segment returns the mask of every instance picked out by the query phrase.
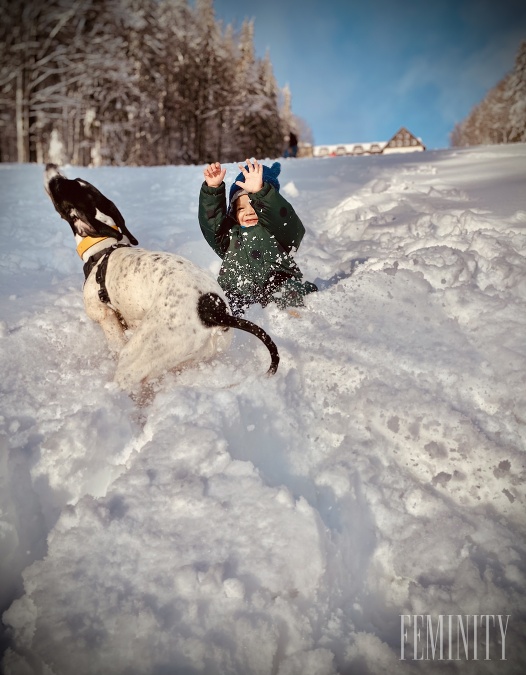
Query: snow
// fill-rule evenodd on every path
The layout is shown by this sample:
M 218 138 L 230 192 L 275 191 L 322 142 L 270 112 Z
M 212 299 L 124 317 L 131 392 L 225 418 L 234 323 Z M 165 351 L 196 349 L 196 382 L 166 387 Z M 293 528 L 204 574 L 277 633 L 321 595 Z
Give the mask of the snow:
M 277 375 L 267 380 L 268 352 L 253 336 L 238 332 L 229 351 L 215 360 L 166 377 L 150 407 L 140 409 L 111 382 L 114 365 L 99 327 L 86 318 L 82 302 L 82 271 L 69 226 L 57 216 L 42 187 L 42 165 L 0 165 L 2 187 L 0 275 L 1 293 L 0 609 L 5 627 L 3 666 L 7 674 L 169 673 L 310 675 L 409 673 L 416 669 L 410 642 L 401 661 L 401 615 L 480 615 L 509 616 L 505 661 L 501 660 L 500 630 L 491 633 L 491 660 L 485 660 L 485 630 L 480 629 L 479 659 L 425 660 L 424 673 L 522 673 L 526 662 L 524 606 L 526 599 L 525 540 L 526 328 L 526 144 L 380 157 L 284 160 L 281 181 L 308 230 L 296 258 L 306 277 L 321 286 L 296 318 L 273 307 L 251 309 L 247 315 L 274 337 L 282 357 Z M 216 275 L 220 263 L 202 237 L 197 224 L 197 198 L 203 167 L 65 169 L 67 176 L 87 178 L 115 201 L 143 247 L 180 253 Z M 228 185 L 239 169 L 229 164 Z

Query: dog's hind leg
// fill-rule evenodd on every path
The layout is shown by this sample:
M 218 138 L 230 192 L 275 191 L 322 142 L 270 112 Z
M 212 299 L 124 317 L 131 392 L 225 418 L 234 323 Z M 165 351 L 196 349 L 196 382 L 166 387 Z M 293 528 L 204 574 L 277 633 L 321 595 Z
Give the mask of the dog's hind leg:
M 205 361 L 227 348 L 232 338 L 231 332 L 220 329 L 207 329 L 197 323 L 194 330 L 187 325 L 188 318 L 180 318 L 179 322 L 174 321 L 168 325 L 158 322 L 156 309 L 143 318 L 142 322 L 133 332 L 130 338 L 120 353 L 114 379 L 119 386 L 129 392 L 140 383 L 159 377 L 169 371 L 174 371 L 198 361 Z
M 114 380 L 124 390 L 131 391 L 138 385 L 148 379 L 162 374 L 184 359 L 185 355 L 184 346 L 175 343 L 167 327 L 157 325 L 153 328 L 146 318 L 133 332 L 130 338 L 120 352 Z

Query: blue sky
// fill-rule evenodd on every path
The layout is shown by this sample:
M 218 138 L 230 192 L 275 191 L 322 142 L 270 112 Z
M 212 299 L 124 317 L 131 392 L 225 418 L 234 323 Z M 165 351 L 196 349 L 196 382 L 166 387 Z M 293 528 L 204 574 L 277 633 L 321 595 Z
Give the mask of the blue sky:
M 255 43 L 258 56 L 263 56 L 268 48 L 278 85 L 291 87 L 293 112 L 305 119 L 312 130 L 315 144 L 380 141 L 388 140 L 402 125 L 422 139 L 428 149 L 449 147 L 449 135 L 455 123 L 462 120 L 491 87 L 513 67 L 514 58 L 521 41 L 526 39 L 526 0 L 325 0 L 214 0 L 216 17 L 239 27 L 245 17 L 255 19 Z

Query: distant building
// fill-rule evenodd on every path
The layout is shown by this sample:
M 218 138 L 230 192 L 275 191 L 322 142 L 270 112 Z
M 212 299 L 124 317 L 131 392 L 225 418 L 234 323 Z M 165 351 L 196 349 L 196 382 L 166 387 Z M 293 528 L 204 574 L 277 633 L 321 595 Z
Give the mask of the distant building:
M 312 156 L 316 157 L 339 156 L 352 156 L 375 155 L 404 152 L 423 151 L 426 149 L 420 138 L 416 137 L 403 126 L 389 141 L 375 142 L 328 145 L 312 146 Z
M 396 153 L 403 152 L 424 151 L 425 147 L 420 139 L 416 137 L 410 132 L 406 128 L 402 127 L 387 143 L 383 149 L 383 154 Z

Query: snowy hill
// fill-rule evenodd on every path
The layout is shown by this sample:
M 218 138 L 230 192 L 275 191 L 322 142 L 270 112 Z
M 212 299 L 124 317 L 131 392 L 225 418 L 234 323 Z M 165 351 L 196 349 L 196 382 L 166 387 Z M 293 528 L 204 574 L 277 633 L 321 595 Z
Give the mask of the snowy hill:
M 526 384 L 526 144 L 387 157 L 284 160 L 280 183 L 308 229 L 297 259 L 306 277 L 321 286 L 297 319 L 272 307 L 251 309 L 248 315 L 275 338 L 282 360 L 276 377 L 264 378 L 269 353 L 254 337 L 238 332 L 228 353 L 208 364 L 167 376 L 151 407 L 140 410 L 111 383 L 114 365 L 99 327 L 86 318 L 82 302 L 82 270 L 68 225 L 58 217 L 42 188 L 42 166 L 1 165 L 0 260 L 1 294 L 0 608 L 5 626 L 3 666 L 6 674 L 96 674 L 317 675 L 415 672 L 413 627 L 402 641 L 401 615 L 428 615 L 437 627 L 440 616 L 477 615 L 478 633 L 458 637 L 456 622 L 451 653 L 443 635 L 445 665 L 422 636 L 416 654 L 425 657 L 419 673 L 523 673 L 525 665 L 526 539 L 525 492 Z M 121 168 L 65 168 L 67 176 L 87 178 L 116 202 L 143 247 L 180 253 L 216 275 L 220 263 L 203 239 L 197 224 L 197 199 L 203 167 Z M 232 164 L 226 177 L 229 185 L 238 170 Z M 498 616 L 507 624 L 503 641 Z

